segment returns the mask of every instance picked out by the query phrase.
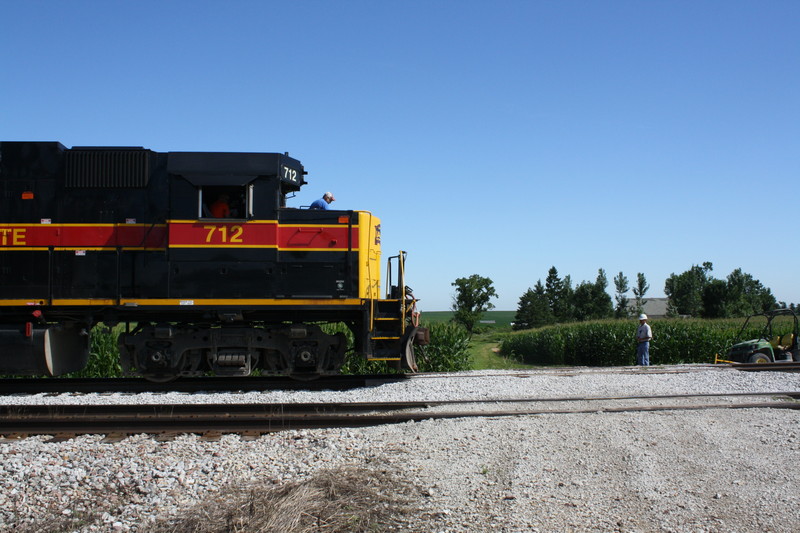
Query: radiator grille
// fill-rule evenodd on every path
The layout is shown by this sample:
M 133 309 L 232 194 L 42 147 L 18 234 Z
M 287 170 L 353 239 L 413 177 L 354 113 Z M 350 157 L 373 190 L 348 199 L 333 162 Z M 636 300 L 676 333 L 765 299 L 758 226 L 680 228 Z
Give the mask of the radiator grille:
M 76 188 L 139 188 L 146 187 L 149 179 L 149 150 L 76 150 L 72 149 L 66 152 L 66 167 L 65 186 Z

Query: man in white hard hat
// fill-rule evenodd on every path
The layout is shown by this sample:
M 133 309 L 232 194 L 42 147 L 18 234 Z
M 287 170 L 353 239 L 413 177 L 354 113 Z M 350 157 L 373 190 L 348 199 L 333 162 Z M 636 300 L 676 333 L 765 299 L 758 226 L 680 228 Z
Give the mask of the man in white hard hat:
M 325 192 L 322 198 L 314 201 L 310 206 L 310 209 L 317 209 L 326 210 L 330 209 L 329 204 L 335 201 L 334 195 L 330 192 Z
M 643 313 L 639 315 L 639 326 L 636 333 L 637 345 L 636 355 L 637 359 L 637 365 L 645 366 L 649 366 L 649 343 L 652 338 L 652 332 L 651 328 L 647 323 L 648 318 L 646 314 Z

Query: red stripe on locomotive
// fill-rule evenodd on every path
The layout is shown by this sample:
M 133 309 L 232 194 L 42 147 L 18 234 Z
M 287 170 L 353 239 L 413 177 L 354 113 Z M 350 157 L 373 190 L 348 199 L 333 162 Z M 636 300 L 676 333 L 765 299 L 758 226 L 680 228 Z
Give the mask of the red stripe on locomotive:
M 350 239 L 348 239 L 348 226 L 312 226 L 281 225 L 275 223 L 213 222 L 178 222 L 169 224 L 169 247 L 277 247 L 281 249 L 322 249 L 345 250 L 358 248 L 358 227 L 350 227 Z
M 48 247 L 91 248 L 121 247 L 130 248 L 164 248 L 166 244 L 166 227 L 162 225 L 130 225 L 126 224 L 114 225 L 76 225 L 42 224 L 40 225 L 0 225 L 0 246 L 14 248 L 44 248 Z

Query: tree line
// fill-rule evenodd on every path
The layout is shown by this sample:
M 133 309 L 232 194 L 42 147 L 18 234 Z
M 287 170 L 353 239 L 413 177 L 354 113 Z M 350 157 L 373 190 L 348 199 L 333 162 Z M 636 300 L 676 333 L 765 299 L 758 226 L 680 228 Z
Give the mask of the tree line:
M 571 276 L 567 275 L 561 278 L 556 267 L 552 266 L 549 271 L 544 283 L 539 279 L 533 288 L 529 288 L 520 298 L 514 324 L 514 329 L 528 329 L 552 324 L 608 318 L 615 316 L 623 317 L 627 316 L 629 299 L 625 295 L 629 289 L 627 279 L 621 271 L 614 281 L 617 291 L 615 306 L 607 291 L 608 279 L 605 271 L 601 267 L 594 282 L 584 281 L 573 288 Z M 644 297 L 649 287 L 645 275 L 640 273 L 637 277 L 637 286 L 633 288 L 637 306 L 640 310 L 645 302 Z
M 645 297 L 650 287 L 644 273 L 637 273 L 634 286 L 630 285 L 629 279 L 620 271 L 613 279 L 615 292 L 613 301 L 607 290 L 609 284 L 606 272 L 601 267 L 594 282 L 583 281 L 574 287 L 570 275 L 560 277 L 556 267 L 552 265 L 544 282 L 540 279 L 520 297 L 515 318 L 514 329 L 528 329 L 559 323 L 611 318 L 627 318 L 642 311 L 647 301 Z M 715 279 L 711 274 L 713 264 L 705 261 L 701 266 L 695 265 L 681 274 L 671 274 L 666 280 L 664 290 L 668 300 L 667 316 L 687 316 L 705 318 L 736 318 L 764 312 L 781 307 L 797 308 L 795 303 L 778 302 L 770 290 L 752 276 L 737 268 L 724 279 Z M 451 285 L 456 287 L 452 308 L 455 320 L 472 332 L 484 312 L 495 308 L 490 299 L 498 297 L 491 279 L 475 274 L 469 277 L 456 279 Z M 633 292 L 633 299 L 628 297 L 629 292 Z

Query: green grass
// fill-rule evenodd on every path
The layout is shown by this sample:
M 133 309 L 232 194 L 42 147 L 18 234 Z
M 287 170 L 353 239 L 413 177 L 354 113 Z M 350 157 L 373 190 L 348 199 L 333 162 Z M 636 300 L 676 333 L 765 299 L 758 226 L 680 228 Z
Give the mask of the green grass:
M 472 363 L 472 369 L 476 370 L 495 369 L 525 369 L 534 368 L 534 365 L 526 364 L 516 360 L 503 357 L 499 352 L 500 341 L 497 338 L 496 334 L 488 333 L 490 334 L 478 334 L 473 336 L 468 349 Z
M 533 368 L 534 366 L 500 355 L 499 348 L 502 340 L 511 330 L 511 324 L 514 320 L 517 311 L 488 311 L 481 316 L 484 323 L 478 324 L 475 332 L 470 340 L 468 351 L 471 362 L 471 368 L 476 370 L 495 369 L 522 369 Z M 450 321 L 455 313 L 451 311 L 435 311 L 433 312 L 423 312 L 421 317 L 422 325 L 431 325 L 444 323 Z
M 489 311 L 484 313 L 481 320 L 493 323 L 482 323 L 478 324 L 478 328 L 482 330 L 498 328 L 510 328 L 517 311 Z M 423 323 L 431 324 L 436 323 L 446 322 L 451 320 L 454 314 L 452 311 L 435 311 L 431 312 L 423 312 L 421 315 Z

